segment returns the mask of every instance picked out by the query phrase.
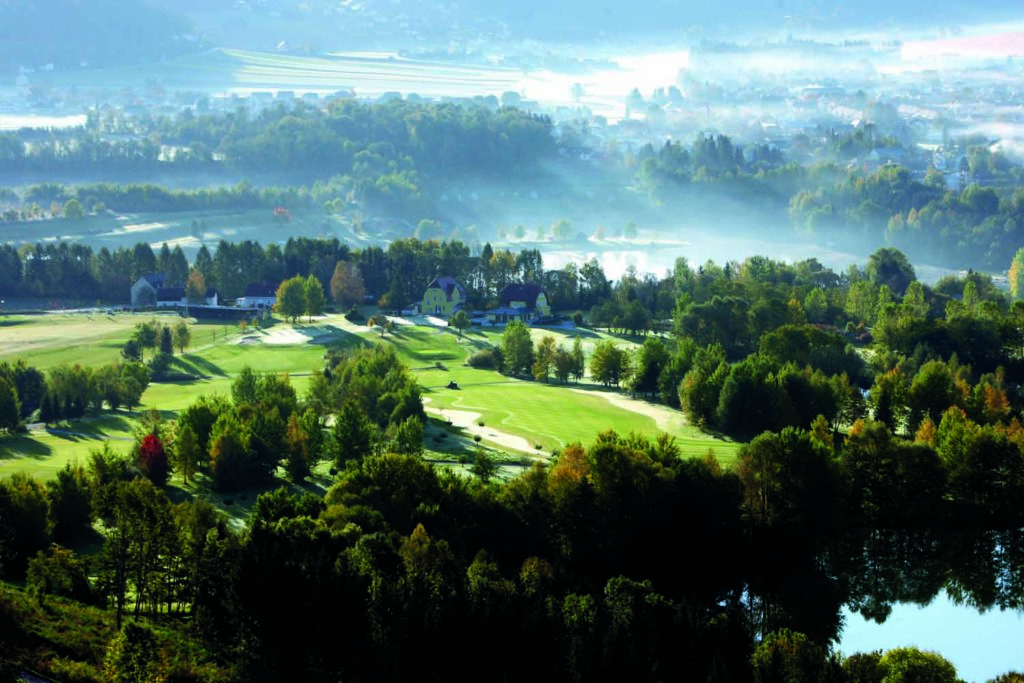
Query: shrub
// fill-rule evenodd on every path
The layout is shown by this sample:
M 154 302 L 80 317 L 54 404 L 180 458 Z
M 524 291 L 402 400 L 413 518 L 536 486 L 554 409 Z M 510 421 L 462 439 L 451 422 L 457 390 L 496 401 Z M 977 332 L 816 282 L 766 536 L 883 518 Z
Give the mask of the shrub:
M 170 468 L 166 451 L 160 439 L 152 433 L 146 435 L 139 446 L 139 465 L 143 473 L 154 485 L 159 486 L 165 485 L 170 475 Z
M 502 366 L 500 351 L 493 347 L 483 349 L 471 355 L 466 361 L 467 365 L 476 369 L 483 369 L 500 370 Z

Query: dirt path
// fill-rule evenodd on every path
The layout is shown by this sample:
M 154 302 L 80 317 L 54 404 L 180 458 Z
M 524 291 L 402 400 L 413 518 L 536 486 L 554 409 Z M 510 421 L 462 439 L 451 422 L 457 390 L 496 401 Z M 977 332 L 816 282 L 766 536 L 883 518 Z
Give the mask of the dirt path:
M 464 429 L 469 436 L 479 435 L 485 440 L 500 447 L 524 452 L 536 455 L 541 454 L 529 441 L 522 437 L 503 432 L 486 425 L 482 427 L 477 424 L 480 414 L 475 412 L 458 410 L 436 408 L 429 405 L 430 398 L 425 396 L 423 400 L 425 412 L 450 420 L 454 426 Z

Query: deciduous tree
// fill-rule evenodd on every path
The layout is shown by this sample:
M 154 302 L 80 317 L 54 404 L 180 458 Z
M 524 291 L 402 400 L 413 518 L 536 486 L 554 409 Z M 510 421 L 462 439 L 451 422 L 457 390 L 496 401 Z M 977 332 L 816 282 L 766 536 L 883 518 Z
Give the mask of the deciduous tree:
M 470 327 L 472 323 L 470 316 L 464 309 L 458 309 L 449 321 L 449 325 L 456 328 L 459 332 L 459 336 L 461 337 L 464 330 Z
M 299 275 L 282 282 L 276 292 L 276 299 L 275 310 L 293 322 L 306 311 L 305 290 L 305 280 Z
M 323 314 L 326 301 L 322 285 L 317 277 L 311 274 L 306 279 L 303 286 L 304 304 L 304 310 L 311 323 L 312 318 Z
M 179 320 L 175 325 L 173 329 L 173 344 L 179 348 L 179 353 L 184 353 L 184 349 L 191 345 L 191 332 L 187 322 L 184 320 Z
M 344 308 L 362 303 L 366 295 L 366 290 L 360 269 L 357 263 L 339 260 L 336 264 L 330 283 L 331 294 L 334 301 Z
M 533 346 L 528 327 L 522 322 L 517 320 L 508 323 L 502 337 L 501 349 L 504 360 L 503 373 L 514 376 L 524 375 L 530 372 L 533 358 Z

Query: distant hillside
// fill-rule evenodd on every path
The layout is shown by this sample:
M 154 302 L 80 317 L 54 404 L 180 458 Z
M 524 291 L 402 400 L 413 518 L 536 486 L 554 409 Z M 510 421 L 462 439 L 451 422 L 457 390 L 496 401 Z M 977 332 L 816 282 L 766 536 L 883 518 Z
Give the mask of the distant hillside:
M 193 34 L 192 21 L 173 10 L 155 6 L 141 0 L 0 0 L 0 72 L 8 73 L 22 67 L 39 68 L 51 64 L 57 69 L 76 68 L 84 63 L 91 67 L 149 62 L 197 49 L 201 46 Z
M 991 0 L 980 11 L 975 0 L 635 0 L 559 0 L 366 0 L 340 2 L 336 0 L 183 0 L 174 7 L 189 14 L 219 45 L 267 50 L 280 43 L 313 51 L 368 48 L 401 49 L 413 42 L 420 46 L 458 44 L 486 38 L 584 42 L 612 37 L 679 36 L 720 40 L 763 32 L 792 32 L 802 34 L 823 30 L 925 29 L 1019 18 L 1020 0 Z
M 854 2 L 846 0 L 702 0 L 683 2 L 676 0 L 639 0 L 631 3 L 618 0 L 567 0 L 559 3 L 546 0 L 520 0 L 491 3 L 484 0 L 462 0 L 458 3 L 466 10 L 505 19 L 514 31 L 540 38 L 548 36 L 581 37 L 600 31 L 606 34 L 673 31 L 700 28 L 720 34 L 728 31 L 797 30 L 870 29 L 895 26 L 903 28 L 945 26 L 962 22 L 977 22 L 1019 17 L 1020 3 L 1000 0 L 985 3 L 982 11 L 974 0 L 861 0 Z

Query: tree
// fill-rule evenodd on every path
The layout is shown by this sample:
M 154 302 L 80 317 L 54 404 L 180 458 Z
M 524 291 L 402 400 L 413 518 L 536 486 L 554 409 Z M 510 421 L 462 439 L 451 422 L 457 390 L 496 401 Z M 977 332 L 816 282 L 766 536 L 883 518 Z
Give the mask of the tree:
M 140 362 L 142 359 L 143 351 L 141 346 L 136 339 L 129 339 L 123 346 L 121 350 L 122 357 L 131 362 Z
M 784 629 L 765 637 L 752 656 L 751 661 L 753 666 L 755 683 L 788 683 L 792 682 L 809 683 L 819 683 L 826 680 L 827 662 L 827 652 L 807 638 L 804 634 Z
M 916 281 L 916 272 L 904 253 L 895 248 L 885 247 L 879 249 L 870 256 L 866 268 L 866 272 L 871 282 L 877 286 L 886 285 L 898 296 L 903 296 L 911 282 Z
M 159 324 L 154 321 L 138 323 L 132 338 L 137 342 L 140 349 L 140 361 L 145 349 L 150 348 L 156 348 L 159 340 L 158 333 Z
M 164 674 L 159 647 L 153 630 L 147 626 L 133 622 L 127 622 L 118 635 L 113 638 L 107 648 L 104 664 L 105 678 L 113 683 L 154 683 L 164 679 Z
M 179 347 L 179 353 L 184 353 L 184 349 L 191 345 L 191 333 L 188 324 L 185 320 L 179 320 L 175 325 L 173 329 L 173 345 Z
M 564 219 L 561 219 L 551 226 L 552 237 L 557 241 L 562 242 L 569 240 L 572 236 L 573 225 L 568 220 Z
M 173 335 L 170 327 L 165 326 L 161 326 L 159 345 L 159 352 L 168 356 L 173 355 Z
M 556 350 L 556 343 L 554 337 L 550 335 L 545 335 L 538 346 L 535 355 L 535 359 L 532 367 L 532 371 L 535 379 L 539 380 L 543 379 L 546 383 L 555 360 Z
M 555 375 L 559 382 L 565 384 L 572 373 L 574 363 L 572 354 L 563 347 L 559 345 L 555 352 L 554 359 Z
M 202 453 L 198 438 L 191 425 L 185 424 L 180 427 L 172 449 L 172 457 L 174 468 L 181 473 L 186 486 L 189 481 L 197 472 L 201 461 Z
M 577 383 L 583 378 L 586 367 L 586 361 L 581 338 L 578 336 L 575 337 L 571 353 L 570 353 L 572 361 L 571 369 L 571 373 Z
M 331 451 L 336 467 L 340 469 L 344 468 L 347 461 L 351 460 L 359 462 L 372 453 L 376 437 L 376 429 L 366 414 L 354 400 L 347 400 L 343 404 L 332 429 L 332 436 Z
M 165 486 L 170 475 L 170 467 L 166 450 L 160 438 L 151 432 L 145 436 L 139 446 L 139 466 L 145 476 L 157 486 Z
M 1024 299 L 1024 248 L 1020 248 L 1015 254 L 1011 262 L 1008 277 L 1011 294 L 1014 301 Z
M 147 479 L 140 478 L 129 481 L 117 481 L 101 490 L 97 507 L 107 531 L 101 564 L 108 574 L 115 601 L 117 626 L 121 626 L 128 595 L 128 584 L 132 584 L 135 600 L 134 614 L 138 617 L 144 604 L 152 604 L 155 585 L 153 580 L 162 571 L 162 559 L 169 555 L 176 536 L 169 499 Z
M 90 529 L 93 519 L 92 492 L 85 469 L 81 465 L 66 463 L 63 469 L 57 473 L 56 478 L 46 482 L 49 500 L 48 521 L 50 532 L 56 540 L 63 542 L 72 541 L 81 537 Z
M 593 379 L 605 385 L 618 387 L 620 383 L 629 377 L 631 367 L 628 352 L 616 346 L 612 340 L 604 340 L 595 346 L 590 362 L 590 371 Z
M 910 411 L 908 389 L 904 376 L 898 367 L 883 374 L 877 376 L 869 394 L 869 401 L 874 413 L 874 419 L 887 425 L 892 432 L 897 433 L 904 425 L 904 421 Z
M 15 387 L 13 383 L 0 375 L 0 429 L 9 433 L 13 432 L 17 427 L 20 421 L 20 405 Z
M 194 267 L 188 274 L 185 286 L 185 297 L 188 302 L 194 304 L 201 304 L 205 302 L 207 287 L 203 273 Z
M 470 316 L 462 309 L 458 309 L 449 321 L 449 325 L 455 327 L 459 332 L 460 338 L 463 334 L 463 330 L 470 327 L 472 323 Z
M 659 391 L 658 378 L 671 358 L 660 339 L 656 338 L 648 338 L 637 355 L 637 365 L 631 386 L 632 391 L 642 394 L 649 394 L 653 397 Z
M 285 438 L 285 468 L 289 476 L 294 483 L 302 483 L 311 473 L 312 460 L 308 435 L 302 427 L 298 414 L 293 412 L 287 423 Z
M 346 309 L 354 305 L 362 303 L 366 295 L 366 290 L 360 269 L 357 264 L 339 260 L 336 264 L 330 283 L 331 295 L 335 302 Z
M 889 650 L 884 654 L 879 663 L 880 667 L 886 670 L 885 683 L 914 683 L 925 680 L 929 683 L 956 683 L 959 679 L 954 666 L 942 656 L 936 653 L 920 650 L 914 647 L 903 647 Z
M 471 472 L 486 484 L 498 473 L 499 468 L 498 464 L 492 456 L 482 447 L 478 447 L 474 455 L 474 460 L 471 468 Z
M 326 301 L 322 285 L 319 280 L 314 275 L 310 274 L 305 280 L 303 289 L 304 299 L 304 309 L 311 323 L 314 316 L 318 316 L 323 314 Z
M 382 339 L 384 337 L 386 331 L 394 329 L 394 323 L 385 315 L 379 315 L 373 316 L 367 321 L 367 327 L 380 327 L 381 335 Z
M 531 369 L 533 356 L 533 346 L 528 327 L 521 321 L 516 320 L 507 324 L 502 337 L 501 349 L 504 360 L 504 373 L 508 375 L 517 376 L 529 373 Z
M 305 290 L 305 280 L 299 275 L 282 282 L 276 292 L 276 299 L 275 310 L 293 322 L 306 311 Z
M 84 211 L 79 201 L 74 198 L 70 198 L 63 204 L 62 214 L 65 218 L 73 220 L 81 219 L 84 215 Z

